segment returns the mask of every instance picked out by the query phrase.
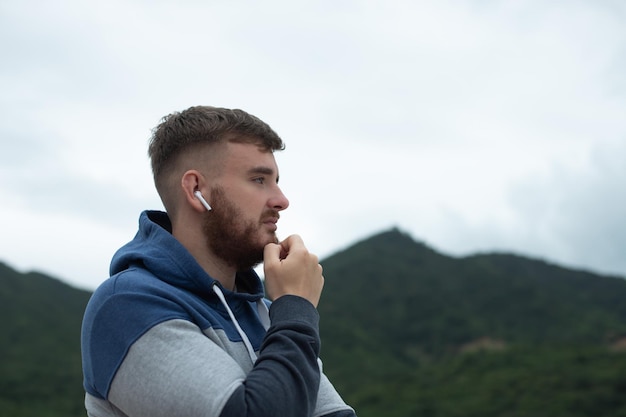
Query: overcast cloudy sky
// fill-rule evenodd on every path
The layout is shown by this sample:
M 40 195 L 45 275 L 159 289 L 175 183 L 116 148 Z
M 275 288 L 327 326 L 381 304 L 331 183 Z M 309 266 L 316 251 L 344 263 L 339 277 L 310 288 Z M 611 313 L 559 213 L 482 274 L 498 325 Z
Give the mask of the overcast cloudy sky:
M 288 149 L 277 155 L 283 189 L 292 202 L 278 226 L 281 237 L 299 232 L 309 247 L 322 258 L 375 233 L 396 226 L 443 253 L 456 256 L 493 250 L 513 252 L 576 268 L 626 276 L 626 5 L 622 0 L 506 1 L 489 0 L 427 1 L 209 1 L 114 0 L 105 2 L 25 0 L 0 0 L 0 203 L 0 260 L 21 271 L 38 270 L 91 290 L 107 277 L 112 252 L 134 236 L 140 210 L 162 208 L 152 184 L 146 149 L 150 132 L 163 115 L 198 104 L 243 108 L 268 122 L 284 139 Z

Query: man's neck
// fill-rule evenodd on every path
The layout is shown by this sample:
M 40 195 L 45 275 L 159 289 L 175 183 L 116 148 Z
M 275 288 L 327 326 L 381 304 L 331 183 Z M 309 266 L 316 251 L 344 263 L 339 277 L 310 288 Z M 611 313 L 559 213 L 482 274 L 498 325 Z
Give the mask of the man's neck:
M 177 233 L 178 229 L 173 227 L 172 235 L 185 247 L 207 274 L 220 283 L 226 290 L 234 290 L 235 286 L 235 279 L 237 270 L 234 266 L 229 265 L 220 258 L 214 255 L 207 245 L 203 235 L 195 236 L 193 232 L 187 231 L 187 233 Z
M 222 262 L 215 262 L 210 257 L 206 256 L 202 259 L 201 259 L 192 253 L 192 254 L 196 260 L 209 276 L 218 281 L 225 289 L 233 291 L 235 290 L 236 269 L 226 265 Z

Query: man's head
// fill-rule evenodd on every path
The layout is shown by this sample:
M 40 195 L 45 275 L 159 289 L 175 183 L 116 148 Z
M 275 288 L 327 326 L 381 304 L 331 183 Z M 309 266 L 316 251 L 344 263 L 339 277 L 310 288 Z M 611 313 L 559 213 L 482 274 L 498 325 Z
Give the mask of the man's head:
M 191 160 L 198 156 L 207 159 L 210 155 L 212 150 L 216 150 L 218 145 L 226 142 L 243 143 L 253 143 L 265 150 L 271 152 L 284 149 L 284 144 L 279 136 L 264 122 L 256 117 L 238 109 L 230 109 L 207 106 L 195 106 L 181 112 L 176 112 L 164 117 L 161 122 L 153 131 L 148 150 L 148 154 L 151 160 L 153 175 L 157 190 L 168 212 L 175 211 L 175 201 L 170 195 L 173 180 L 179 180 L 177 173 L 194 164 Z
M 166 116 L 153 132 L 149 150 L 156 187 L 175 228 L 179 225 L 179 230 L 200 229 L 206 245 L 213 255 L 240 269 L 250 267 L 262 261 L 263 247 L 268 243 L 277 241 L 275 233 L 279 212 L 288 206 L 288 201 L 278 186 L 278 171 L 273 152 L 285 148 L 282 140 L 269 126 L 257 118 L 243 111 L 202 106 Z M 207 212 L 195 195 L 199 191 L 210 203 L 212 210 Z

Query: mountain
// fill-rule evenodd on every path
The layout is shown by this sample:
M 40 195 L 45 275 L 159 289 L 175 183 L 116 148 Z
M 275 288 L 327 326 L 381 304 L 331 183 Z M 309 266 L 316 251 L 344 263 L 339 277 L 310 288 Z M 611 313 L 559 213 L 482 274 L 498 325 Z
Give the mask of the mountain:
M 324 293 L 318 307 L 321 316 L 322 356 L 326 371 L 349 401 L 357 407 L 360 416 L 456 416 L 625 415 L 602 412 L 620 410 L 626 413 L 626 402 L 621 394 L 626 385 L 626 356 L 617 349 L 626 339 L 626 280 L 618 277 L 605 277 L 511 254 L 482 254 L 459 258 L 444 256 L 395 228 L 363 240 L 323 261 L 325 281 Z M 589 402 L 588 406 L 576 405 L 571 396 L 578 393 Z M 588 396 L 594 386 L 600 387 L 596 398 Z M 557 409 L 546 413 L 552 403 Z
M 485 254 L 459 258 L 445 257 L 396 229 L 373 236 L 323 261 L 326 284 L 320 308 L 323 317 L 336 317 L 343 314 L 359 319 L 384 340 L 394 339 L 397 343 L 393 353 L 401 356 L 407 353 L 396 350 L 405 342 L 412 347 L 433 355 L 456 350 L 462 345 L 484 337 L 518 344 L 609 343 L 626 334 L 626 279 L 603 277 L 588 272 L 571 270 L 545 262 L 508 254 Z M 373 348 L 380 348 L 370 336 L 361 334 L 352 327 L 345 329 L 330 327 L 327 331 L 352 332 L 354 337 Z
M 320 312 L 324 369 L 348 403 L 356 407 L 359 417 L 403 417 L 408 416 L 457 417 L 626 416 L 626 304 L 626 279 L 603 276 L 512 254 L 488 253 L 462 257 L 446 256 L 396 228 L 371 236 L 323 260 L 325 288 L 318 308 Z M 91 293 L 71 287 L 56 279 L 37 272 L 22 274 L 0 262 L 0 312 L 7 320 L 0 343 L 0 416 L 84 416 L 79 337 L 82 314 Z
M 83 311 L 90 296 L 89 292 L 75 289 L 54 278 L 35 272 L 23 274 L 0 262 L 0 316 L 5 320 L 0 346 L 0 415 L 13 417 L 30 416 L 84 416 L 80 350 L 80 329 Z

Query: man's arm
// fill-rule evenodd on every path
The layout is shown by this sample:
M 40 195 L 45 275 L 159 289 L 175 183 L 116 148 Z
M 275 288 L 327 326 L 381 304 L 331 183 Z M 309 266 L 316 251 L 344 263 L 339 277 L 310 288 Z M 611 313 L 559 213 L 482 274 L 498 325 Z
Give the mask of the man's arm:
M 256 364 L 247 375 L 235 360 L 200 331 L 193 323 L 183 320 L 172 320 L 153 327 L 130 348 L 111 385 L 108 400 L 130 416 L 203 416 L 212 415 L 231 416 L 309 416 L 313 414 L 320 384 L 320 371 L 317 359 L 319 351 L 318 316 L 316 309 L 307 301 L 299 297 L 282 297 L 271 305 L 270 312 L 272 324 L 264 341 Z
M 241 416 L 311 416 L 315 407 L 320 381 L 320 371 L 317 359 L 319 353 L 318 314 L 316 310 L 308 301 L 296 296 L 284 296 L 275 301 L 270 308 L 271 325 L 261 347 L 259 358 L 243 384 L 232 394 L 222 412 L 220 417 Z
M 354 415 L 351 409 L 345 405 L 328 380 L 322 375 L 318 364 L 319 346 L 318 314 L 315 308 L 323 283 L 322 271 L 314 255 L 310 255 L 298 237 L 290 237 L 283 243 L 266 248 L 266 282 L 274 283 L 275 300 L 270 309 L 271 326 L 261 347 L 259 357 L 251 371 L 245 371 L 234 358 L 190 321 L 175 318 L 155 325 L 134 342 L 126 354 L 111 384 L 107 399 L 128 416 L 232 416 L 309 416 L 338 415 Z

